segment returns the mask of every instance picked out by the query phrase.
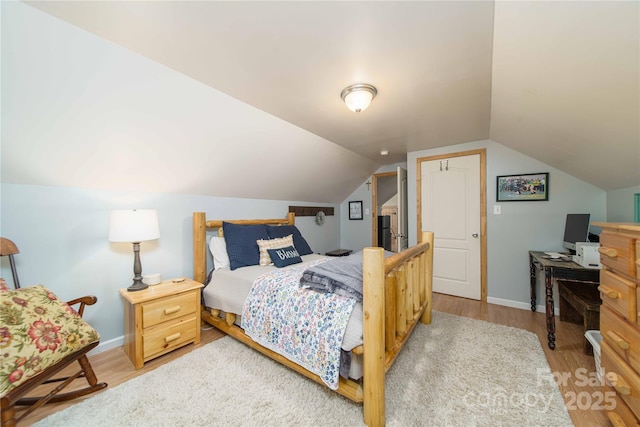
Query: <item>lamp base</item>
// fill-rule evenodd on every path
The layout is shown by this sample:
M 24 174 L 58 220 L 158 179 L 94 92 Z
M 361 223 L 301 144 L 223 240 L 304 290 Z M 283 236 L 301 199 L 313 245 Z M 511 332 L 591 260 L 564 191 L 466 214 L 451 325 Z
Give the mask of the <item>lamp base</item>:
M 134 273 L 133 284 L 126 289 L 131 292 L 144 290 L 148 288 L 148 285 L 142 282 L 141 268 L 141 264 L 139 256 L 140 246 L 140 242 L 133 242 L 134 260 Z
M 131 286 L 127 288 L 127 291 L 132 292 L 136 291 L 140 291 L 148 288 L 148 285 L 140 281 L 134 281 L 134 282 Z

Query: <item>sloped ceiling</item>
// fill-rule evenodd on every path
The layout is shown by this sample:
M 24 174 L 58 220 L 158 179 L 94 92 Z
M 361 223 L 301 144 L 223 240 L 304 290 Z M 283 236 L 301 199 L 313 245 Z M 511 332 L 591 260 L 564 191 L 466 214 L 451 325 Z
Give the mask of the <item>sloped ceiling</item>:
M 494 140 L 606 190 L 640 185 L 640 3 L 633 1 L 612 2 L 442 1 L 406 2 L 254 2 L 182 1 L 160 2 L 67 2 L 50 1 L 26 3 L 142 55 L 357 154 L 352 158 L 360 176 L 372 173 L 379 165 L 405 161 L 408 152 L 485 139 Z M 375 85 L 379 91 L 370 108 L 358 115 L 347 110 L 339 96 L 343 88 L 358 81 Z M 342 182 L 339 170 L 332 175 L 341 189 L 354 181 L 353 175 Z M 387 157 L 379 156 L 382 149 L 390 151 Z M 349 160 L 339 166 L 349 169 Z

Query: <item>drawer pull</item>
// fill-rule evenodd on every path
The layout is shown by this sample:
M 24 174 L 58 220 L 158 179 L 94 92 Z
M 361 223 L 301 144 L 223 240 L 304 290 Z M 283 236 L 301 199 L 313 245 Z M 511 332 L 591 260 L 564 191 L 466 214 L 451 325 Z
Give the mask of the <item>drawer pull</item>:
M 619 299 L 621 294 L 617 291 L 609 287 L 604 285 L 600 285 L 599 287 L 598 285 L 598 290 L 602 293 L 604 293 L 608 298 L 613 299 Z
M 602 246 L 598 248 L 598 252 L 601 254 L 610 258 L 614 258 L 618 256 L 618 252 L 617 250 L 613 248 L 603 247 Z
M 607 379 L 611 382 L 612 385 L 619 394 L 627 396 L 631 394 L 631 388 L 629 384 L 619 375 L 614 372 L 608 372 L 606 375 Z
M 608 412 L 607 415 L 609 420 L 614 427 L 627 427 L 626 424 L 621 417 L 617 414 L 613 412 Z
M 612 331 L 607 331 L 607 335 L 613 340 L 620 349 L 624 350 L 628 350 L 630 346 L 629 342 L 616 333 Z
M 181 306 L 179 305 L 177 305 L 177 306 L 165 309 L 164 312 L 165 315 L 169 315 L 177 312 L 181 310 Z
M 178 333 L 176 333 L 166 337 L 165 340 L 166 343 L 168 343 L 175 340 L 180 338 L 181 334 L 179 331 Z

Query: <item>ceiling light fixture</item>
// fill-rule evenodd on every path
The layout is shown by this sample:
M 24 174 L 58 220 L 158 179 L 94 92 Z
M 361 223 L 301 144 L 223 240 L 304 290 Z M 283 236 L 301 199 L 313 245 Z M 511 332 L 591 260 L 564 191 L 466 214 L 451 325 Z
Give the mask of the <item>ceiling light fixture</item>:
M 387 150 L 381 150 L 380 153 L 380 155 L 385 156 L 389 154 L 389 151 Z
M 357 113 L 364 111 L 370 104 L 373 99 L 377 94 L 377 89 L 373 86 L 369 84 L 360 84 L 350 85 L 341 92 L 341 97 L 349 109 Z

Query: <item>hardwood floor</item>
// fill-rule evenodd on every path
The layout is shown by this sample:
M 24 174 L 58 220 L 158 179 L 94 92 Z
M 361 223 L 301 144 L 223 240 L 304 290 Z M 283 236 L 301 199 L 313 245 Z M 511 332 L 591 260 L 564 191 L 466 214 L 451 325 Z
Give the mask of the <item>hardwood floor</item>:
M 588 406 L 584 402 L 595 402 L 599 389 L 583 376 L 580 372 L 591 373 L 595 372 L 594 357 L 583 354 L 582 326 L 563 322 L 556 318 L 556 350 L 552 351 L 547 347 L 545 313 L 534 313 L 528 310 L 522 310 L 439 294 L 434 294 L 434 310 L 524 329 L 535 333 L 539 338 L 552 372 L 568 377 L 568 381 L 561 381 L 560 390 L 568 406 Z M 187 346 L 149 362 L 141 369 L 136 371 L 122 348 L 112 349 L 89 358 L 100 382 L 107 382 L 111 388 L 139 375 L 152 370 L 191 351 L 196 348 L 207 344 L 221 337 L 223 333 L 205 326 L 201 334 L 202 339 L 200 344 Z M 587 408 L 569 409 L 573 423 L 577 426 L 605 426 L 609 424 L 603 412 Z M 35 411 L 27 416 L 20 425 L 29 425 L 68 406 L 78 403 L 81 399 L 75 401 L 48 405 Z M 582 367 L 585 371 L 576 371 Z

